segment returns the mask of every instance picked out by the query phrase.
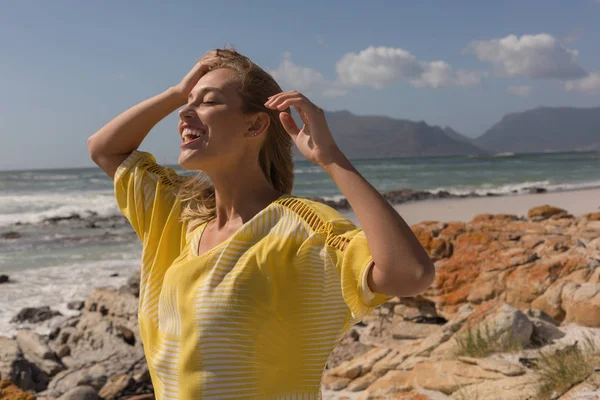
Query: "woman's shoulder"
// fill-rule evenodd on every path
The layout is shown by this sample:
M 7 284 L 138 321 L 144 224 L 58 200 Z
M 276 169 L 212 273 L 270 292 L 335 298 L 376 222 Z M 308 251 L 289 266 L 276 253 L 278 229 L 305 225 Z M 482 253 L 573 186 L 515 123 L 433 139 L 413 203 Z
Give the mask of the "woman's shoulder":
M 310 225 L 313 230 L 318 231 L 326 230 L 328 225 L 332 224 L 333 221 L 349 221 L 341 213 L 341 212 L 329 205 L 319 201 L 307 198 L 296 196 L 289 196 L 279 201 L 281 205 L 289 209 Z
M 118 182 L 123 178 L 129 176 L 136 178 L 142 178 L 150 179 L 156 182 L 160 182 L 169 186 L 179 187 L 182 184 L 188 181 L 189 177 L 180 175 L 172 168 L 165 165 L 158 164 L 155 156 L 149 152 L 137 150 L 132 151 L 128 157 L 118 166 L 113 181 Z

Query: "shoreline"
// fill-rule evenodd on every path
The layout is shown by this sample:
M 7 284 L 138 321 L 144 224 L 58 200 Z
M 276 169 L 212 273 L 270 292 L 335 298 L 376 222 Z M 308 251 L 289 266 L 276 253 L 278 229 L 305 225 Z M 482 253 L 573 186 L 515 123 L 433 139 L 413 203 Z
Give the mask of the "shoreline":
M 529 193 L 514 193 L 498 194 L 494 193 L 478 194 L 473 192 L 466 194 L 455 194 L 444 191 L 436 192 L 406 189 L 379 192 L 403 217 L 407 215 L 411 225 L 428 220 L 451 221 L 461 221 L 466 222 L 476 215 L 483 213 L 503 213 L 521 215 L 525 215 L 530 208 L 547 204 L 561 208 L 576 216 L 600 210 L 600 188 L 596 187 L 554 191 L 547 191 L 542 188 L 531 187 L 527 189 Z M 121 214 L 101 215 L 97 212 L 88 210 L 80 212 L 72 212 L 68 215 L 46 217 L 38 222 L 24 222 L 20 221 L 0 226 L 2 239 L 14 239 L 9 236 L 13 231 L 9 228 L 43 226 L 67 223 L 84 223 L 91 224 L 90 228 L 97 228 L 96 223 L 102 225 L 118 223 L 127 223 Z M 335 209 L 346 218 L 357 221 L 354 213 L 345 197 L 335 200 L 331 200 L 318 196 L 299 196 L 298 197 L 321 202 Z M 566 196 L 573 196 L 582 202 L 578 206 L 572 199 L 566 200 Z M 595 196 L 598 200 L 594 202 L 591 198 Z M 469 206 L 467 210 L 459 205 Z M 470 207 L 477 211 L 470 212 Z
M 477 214 L 511 214 L 519 216 L 526 216 L 529 209 L 546 204 L 564 209 L 576 217 L 585 214 L 600 211 L 600 189 L 587 189 L 582 190 L 499 196 L 437 199 L 414 201 L 392 205 L 410 226 L 425 221 L 456 221 L 467 222 L 473 219 Z M 358 220 L 354 211 L 338 210 L 342 215 L 358 225 Z

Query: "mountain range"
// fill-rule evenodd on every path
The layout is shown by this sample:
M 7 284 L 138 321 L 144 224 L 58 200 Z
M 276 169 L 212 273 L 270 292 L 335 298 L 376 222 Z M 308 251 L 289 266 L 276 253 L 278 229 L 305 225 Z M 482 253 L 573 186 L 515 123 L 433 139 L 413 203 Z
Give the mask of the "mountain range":
M 554 151 L 581 151 L 600 150 L 600 108 L 542 107 L 522 112 L 509 114 L 504 117 L 473 142 L 477 146 L 497 152 L 505 152 L 524 153 Z
M 600 151 L 600 108 L 541 107 L 523 112 L 508 114 L 479 137 L 473 139 L 465 136 L 451 128 L 429 125 L 423 121 L 414 121 L 383 116 L 359 116 L 346 111 L 326 112 L 327 121 L 337 143 L 344 153 L 350 158 L 387 158 L 400 157 L 468 155 L 483 156 L 506 152 L 521 153 L 572 151 Z M 294 159 L 304 159 L 294 145 Z

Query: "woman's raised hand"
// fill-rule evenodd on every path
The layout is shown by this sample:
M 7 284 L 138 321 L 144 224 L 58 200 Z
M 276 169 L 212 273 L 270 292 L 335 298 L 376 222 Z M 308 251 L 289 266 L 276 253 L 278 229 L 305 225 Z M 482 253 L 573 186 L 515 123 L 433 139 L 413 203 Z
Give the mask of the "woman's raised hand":
M 195 64 L 192 68 L 184 77 L 179 84 L 175 85 L 176 91 L 187 100 L 188 95 L 198 82 L 202 76 L 208 72 L 210 65 L 209 61 L 214 57 L 203 57 L 199 62 Z
M 282 123 L 287 132 L 291 136 L 299 150 L 308 160 L 322 167 L 334 161 L 335 157 L 341 153 L 328 127 L 326 120 L 324 111 L 319 107 L 314 104 L 306 97 L 297 91 L 281 92 L 270 97 L 265 106 L 271 109 L 285 110 L 289 107 L 293 107 L 299 114 L 304 124 L 301 130 L 288 112 L 281 112 L 279 116 Z

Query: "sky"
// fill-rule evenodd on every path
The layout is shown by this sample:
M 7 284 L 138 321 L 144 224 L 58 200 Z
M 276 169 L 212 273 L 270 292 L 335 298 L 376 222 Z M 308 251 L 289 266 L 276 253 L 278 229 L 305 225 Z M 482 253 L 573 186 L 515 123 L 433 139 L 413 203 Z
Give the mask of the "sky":
M 508 113 L 544 106 L 599 107 L 600 101 L 600 0 L 458 1 L 202 1 L 0 1 L 0 170 L 85 167 L 94 166 L 88 155 L 86 139 L 121 111 L 178 83 L 202 54 L 213 48 L 230 45 L 273 74 L 284 90 L 299 90 L 325 110 L 348 110 L 359 115 L 383 115 L 450 127 L 470 137 L 479 136 Z M 159 123 L 140 147 L 153 153 L 160 163 L 176 164 L 179 151 L 176 112 Z

